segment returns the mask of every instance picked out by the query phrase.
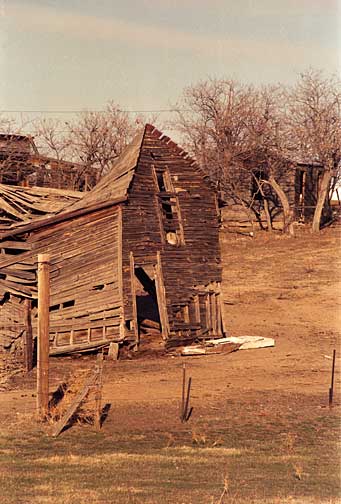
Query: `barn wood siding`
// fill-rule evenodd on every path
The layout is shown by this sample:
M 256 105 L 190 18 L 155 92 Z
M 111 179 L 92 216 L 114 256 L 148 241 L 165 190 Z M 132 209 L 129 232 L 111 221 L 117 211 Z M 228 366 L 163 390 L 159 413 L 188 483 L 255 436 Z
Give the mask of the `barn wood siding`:
M 50 253 L 51 259 L 50 339 L 53 352 L 58 347 L 70 347 L 79 345 L 88 346 L 98 344 L 102 341 L 120 339 L 120 330 L 122 303 L 119 287 L 118 234 L 120 228 L 119 221 L 120 215 L 116 206 L 103 211 L 97 212 L 69 221 L 63 222 L 33 235 L 30 240 L 32 244 L 33 253 Z
M 23 300 L 16 296 L 11 295 L 8 301 L 1 306 L 0 307 L 0 347 L 7 349 L 11 348 L 12 344 L 19 340 L 23 333 L 25 328 L 24 325 L 24 305 Z
M 160 251 L 161 264 L 166 295 L 167 314 L 170 326 L 170 339 L 188 339 L 201 335 L 200 330 L 204 324 L 196 323 L 188 318 L 190 310 L 194 313 L 193 302 L 199 291 L 207 297 L 206 292 L 218 293 L 221 276 L 220 254 L 218 230 L 219 226 L 214 192 L 205 180 L 203 174 L 193 162 L 180 154 L 180 149 L 171 142 L 167 144 L 167 139 L 160 140 L 157 134 L 147 132 L 142 143 L 142 148 L 129 196 L 129 201 L 123 208 L 123 286 L 129 285 L 131 275 L 129 257 L 129 252 L 133 253 L 135 264 L 157 263 L 157 251 Z M 184 241 L 178 245 L 172 245 L 167 242 L 163 227 L 159 199 L 159 191 L 152 170 L 167 169 L 170 174 L 175 196 L 178 200 Z M 132 294 L 130 288 L 125 288 L 124 301 L 125 319 L 133 319 L 133 309 Z

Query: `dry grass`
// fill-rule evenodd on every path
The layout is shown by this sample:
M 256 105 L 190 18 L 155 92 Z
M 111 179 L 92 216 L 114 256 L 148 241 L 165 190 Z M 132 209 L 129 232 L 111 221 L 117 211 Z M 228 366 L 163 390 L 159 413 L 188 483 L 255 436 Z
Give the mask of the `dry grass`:
M 308 423 L 294 424 L 286 431 L 272 429 L 272 436 L 265 436 L 265 431 L 251 425 L 229 427 L 219 433 L 222 446 L 212 446 L 212 440 L 217 439 L 217 432 L 207 427 L 194 429 L 194 436 L 201 444 L 193 443 L 193 432 L 189 431 L 181 440 L 176 432 L 162 433 L 146 433 L 134 432 L 125 437 L 118 432 L 116 436 L 97 433 L 85 427 L 74 427 L 55 440 L 47 437 L 41 433 L 22 430 L 20 437 L 9 431 L 0 440 L 0 468 L 0 482 L 2 486 L 2 504 L 32 503 L 61 504 L 105 503 L 126 504 L 130 503 L 165 504 L 181 503 L 188 504 L 266 504 L 297 504 L 338 503 L 339 487 L 335 470 L 338 459 L 333 444 L 338 433 L 338 418 L 328 416 L 315 419 L 314 426 L 318 426 L 319 437 Z M 205 445 L 202 437 L 198 432 L 205 433 Z M 165 438 L 171 440 L 172 445 L 165 443 Z

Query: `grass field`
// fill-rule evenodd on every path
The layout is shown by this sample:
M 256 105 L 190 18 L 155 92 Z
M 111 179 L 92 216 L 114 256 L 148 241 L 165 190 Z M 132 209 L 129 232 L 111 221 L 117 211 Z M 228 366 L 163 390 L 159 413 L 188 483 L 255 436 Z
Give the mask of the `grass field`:
M 283 423 L 243 424 L 213 430 L 208 426 L 185 432 L 156 432 L 144 435 L 139 432 L 122 435 L 118 434 L 96 433 L 89 427 L 74 427 L 57 439 L 53 439 L 38 431 L 22 432 L 8 432 L 0 437 L 0 473 L 2 493 L 1 502 L 5 504 L 26 503 L 91 503 L 104 502 L 125 503 L 239 503 L 250 502 L 279 503 L 338 502 L 339 488 L 339 458 L 336 447 L 339 434 L 339 420 L 337 412 L 326 411 L 324 415 L 303 422 L 299 422 L 299 415 L 283 419 Z

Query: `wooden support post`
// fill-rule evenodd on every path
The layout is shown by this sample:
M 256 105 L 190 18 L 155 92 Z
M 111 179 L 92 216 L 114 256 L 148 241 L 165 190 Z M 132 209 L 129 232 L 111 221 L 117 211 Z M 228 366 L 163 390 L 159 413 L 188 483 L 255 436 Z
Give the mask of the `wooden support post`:
M 32 306 L 31 299 L 26 298 L 25 301 L 25 310 L 24 314 L 25 320 L 24 352 L 24 363 L 26 372 L 30 372 L 33 367 L 33 344 L 32 331 L 31 310 Z
M 206 324 L 210 337 L 212 334 L 212 327 L 211 310 L 210 299 L 210 295 L 209 293 L 205 293 L 205 298 L 206 316 Z
M 101 428 L 102 404 L 102 395 L 103 377 L 102 379 L 103 371 L 103 353 L 99 353 L 97 357 L 96 369 L 97 379 L 95 397 L 95 417 L 94 422 L 96 430 L 99 431 Z
M 161 255 L 159 250 L 157 253 L 157 264 L 155 268 L 155 282 L 157 297 L 157 301 L 159 312 L 161 324 L 162 332 L 162 338 L 165 340 L 169 337 L 170 329 L 168 317 L 167 306 L 165 290 L 163 278 L 162 268 L 161 261 Z
M 49 263 L 50 257 L 48 254 L 38 254 L 38 330 L 37 334 L 38 338 L 37 345 L 37 410 L 38 416 L 41 420 L 45 419 L 48 413 L 49 391 L 49 309 L 50 287 L 50 267 Z
M 118 256 L 117 265 L 117 271 L 118 291 L 120 299 L 120 327 L 119 331 L 120 335 L 120 339 L 123 341 L 125 337 L 125 326 L 124 303 L 123 275 L 123 218 L 122 209 L 119 205 L 118 210 L 118 219 L 117 242 L 117 252 Z
M 182 389 L 181 409 L 180 416 L 181 421 L 183 421 L 184 414 L 185 398 L 186 379 L 186 366 L 184 362 L 183 364 Z
M 133 314 L 133 318 L 132 325 L 134 333 L 135 339 L 134 351 L 137 351 L 138 349 L 140 339 L 139 336 L 139 331 L 137 313 L 136 289 L 135 278 L 135 264 L 134 259 L 133 252 L 130 252 L 130 266 L 131 286 L 132 306 Z
M 193 407 L 189 409 L 190 398 L 191 384 L 192 379 L 193 378 L 189 377 L 187 388 L 187 392 L 184 410 L 184 414 L 183 421 L 186 422 L 188 421 L 191 415 Z
M 333 400 L 334 384 L 335 365 L 336 351 L 334 348 L 333 353 L 332 367 L 331 378 L 331 385 L 329 389 L 329 407 L 332 407 Z
M 181 410 L 180 419 L 182 423 L 187 422 L 192 414 L 193 408 L 189 408 L 190 399 L 191 381 L 191 377 L 189 378 L 187 386 L 187 394 L 186 391 L 186 371 L 185 362 L 183 365 L 183 373 L 182 378 L 183 376 L 182 385 L 182 391 Z
M 108 359 L 110 360 L 114 360 L 114 361 L 118 360 L 119 350 L 119 344 L 115 342 L 111 342 L 109 346 L 108 355 Z
M 223 300 L 221 290 L 221 283 L 219 282 L 217 282 L 217 290 L 219 294 L 219 300 L 218 298 L 219 308 L 219 322 L 222 335 L 226 334 L 227 330 L 225 320 L 223 315 L 224 311 Z

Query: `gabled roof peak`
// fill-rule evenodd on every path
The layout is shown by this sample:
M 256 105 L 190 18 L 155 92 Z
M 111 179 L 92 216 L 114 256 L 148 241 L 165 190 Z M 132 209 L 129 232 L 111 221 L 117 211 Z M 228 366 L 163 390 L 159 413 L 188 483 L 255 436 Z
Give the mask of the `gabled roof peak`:
M 93 189 L 84 195 L 82 199 L 64 210 L 63 213 L 90 207 L 95 208 L 96 204 L 101 205 L 106 201 L 123 201 L 128 198 L 129 189 L 134 176 L 136 167 L 138 163 L 144 139 L 152 137 L 162 142 L 168 147 L 173 149 L 175 155 L 181 156 L 188 164 L 201 172 L 202 176 L 207 182 L 213 186 L 208 176 L 203 171 L 194 159 L 190 157 L 188 153 L 166 135 L 157 129 L 154 125 L 147 123 L 141 131 L 137 133 L 132 142 L 124 149 L 122 153 L 113 163 L 108 173 L 104 175 Z

